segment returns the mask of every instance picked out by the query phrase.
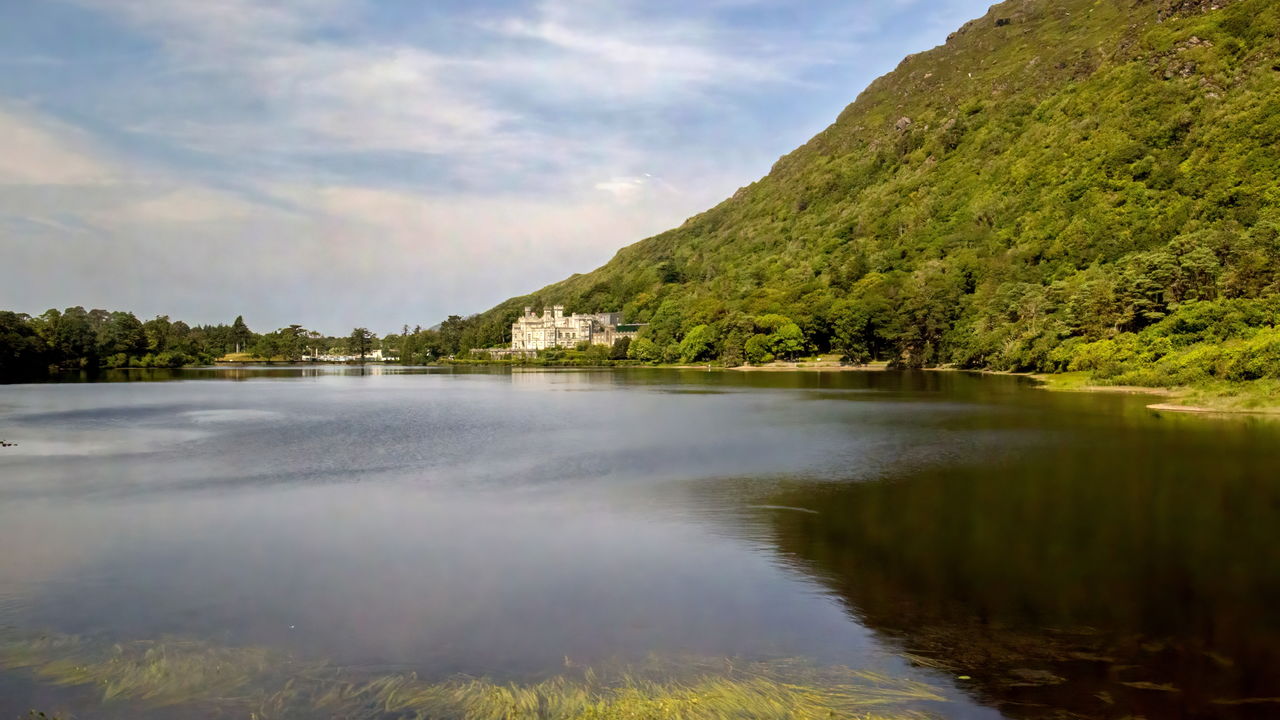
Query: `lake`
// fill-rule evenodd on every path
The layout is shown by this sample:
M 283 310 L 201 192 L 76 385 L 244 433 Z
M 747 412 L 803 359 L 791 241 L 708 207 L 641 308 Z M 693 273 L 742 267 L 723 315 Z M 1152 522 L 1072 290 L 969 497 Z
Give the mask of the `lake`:
M 1045 392 L 1022 378 L 942 372 L 469 371 L 429 368 L 272 367 L 115 372 L 99 381 L 0 386 L 0 471 L 0 719 L 24 716 L 30 708 L 79 717 L 247 717 L 303 717 L 318 697 L 373 717 L 412 717 L 414 706 L 389 700 L 391 687 L 522 687 L 551 683 L 603 683 L 610 674 L 678 685 L 712 679 L 855 685 L 884 717 L 997 718 L 1260 718 L 1280 716 L 1280 424 L 1262 419 L 1193 417 L 1150 411 L 1138 396 Z

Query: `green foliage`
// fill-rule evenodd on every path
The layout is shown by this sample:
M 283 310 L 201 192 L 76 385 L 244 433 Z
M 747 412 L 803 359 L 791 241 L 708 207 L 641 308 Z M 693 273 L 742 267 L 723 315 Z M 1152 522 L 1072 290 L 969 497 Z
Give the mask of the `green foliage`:
M 1280 52 L 1280 6 L 1268 0 L 1234 0 L 1215 12 L 1198 2 L 1171 14 L 1169 2 L 1098 3 L 1088 0 L 1037 3 L 1010 0 L 954 35 L 944 46 L 907 58 L 897 70 L 876 81 L 825 131 L 775 164 L 772 173 L 680 227 L 622 249 L 609 263 L 467 319 L 476 347 L 502 344 L 507 326 L 523 306 L 559 302 L 583 313 L 622 307 L 631 322 L 648 323 L 646 358 L 719 359 L 723 364 L 757 363 L 810 350 L 839 353 L 850 361 L 887 360 L 897 365 L 1052 371 L 1089 367 L 1110 379 L 1184 350 L 1194 333 L 1176 332 L 1171 352 L 1145 334 L 1154 326 L 1194 320 L 1194 304 L 1280 297 L 1280 73 L 1272 69 Z M 1238 313 L 1214 322 L 1215 334 L 1197 343 L 1239 343 L 1238 352 L 1263 354 L 1215 369 L 1211 376 L 1250 377 L 1268 372 L 1271 345 L 1253 338 L 1261 319 Z M 787 322 L 799 327 L 803 343 L 791 332 L 774 337 Z
M 610 360 L 624 360 L 628 358 L 629 350 L 632 340 L 628 337 L 623 337 L 616 340 L 611 349 L 609 356 Z
M 692 328 L 684 337 L 679 346 L 680 361 L 686 363 L 698 362 L 709 358 L 714 348 L 714 331 L 707 325 L 703 324 Z
M 744 351 L 745 360 L 749 363 L 754 364 L 761 364 L 773 361 L 775 357 L 771 350 L 770 337 L 763 334 L 755 334 L 748 338 L 745 344 Z
M 366 328 L 358 327 L 353 329 L 349 337 L 348 351 L 354 356 L 358 356 L 362 361 L 371 352 L 373 344 L 377 338 L 376 334 Z
M 105 368 L 142 367 L 177 367 L 197 363 L 207 363 L 256 338 L 238 317 L 239 330 L 233 325 L 190 326 L 162 315 L 142 323 L 133 313 L 74 307 L 60 311 L 52 309 L 36 317 L 0 310 L 0 381 L 35 379 L 45 375 L 52 369 L 94 371 Z M 305 332 L 298 325 L 279 333 L 291 333 L 299 340 Z
M 628 358 L 646 363 L 657 362 L 661 360 L 661 350 L 656 343 L 645 336 L 640 336 L 630 343 L 628 350 Z
M 769 350 L 775 356 L 783 357 L 794 360 L 794 358 L 805 350 L 806 344 L 804 335 L 799 326 L 792 322 L 786 322 L 778 327 L 767 339 Z
M 1280 378 L 1280 307 L 1275 298 L 1188 302 L 1178 307 L 1158 323 L 1138 333 L 1125 333 L 1088 343 L 1065 343 L 1054 353 L 1067 371 L 1090 371 L 1096 379 L 1117 384 L 1157 386 L 1203 385 L 1216 381 L 1240 382 Z
M 0 311 L 0 379 L 23 379 L 41 375 L 47 370 L 49 350 L 43 339 L 37 334 L 28 317 L 7 311 Z

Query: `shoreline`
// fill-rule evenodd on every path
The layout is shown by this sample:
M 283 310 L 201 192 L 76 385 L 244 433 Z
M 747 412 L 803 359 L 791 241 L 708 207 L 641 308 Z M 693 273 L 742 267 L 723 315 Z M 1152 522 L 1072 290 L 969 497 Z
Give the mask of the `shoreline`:
M 1261 380 L 1239 385 L 1224 384 L 1202 387 L 1154 387 L 1127 385 L 1099 385 L 1083 372 L 1050 373 L 1018 372 L 948 367 L 921 368 L 925 372 L 956 372 L 1023 377 L 1031 380 L 1035 388 L 1053 392 L 1073 392 L 1148 395 L 1161 400 L 1145 405 L 1150 411 L 1206 416 L 1243 416 L 1280 417 L 1280 382 Z M 708 364 L 565 366 L 541 365 L 525 366 L 507 363 L 466 362 L 460 363 L 439 363 L 434 367 L 503 367 L 539 369 L 604 369 L 637 368 L 755 373 L 887 372 L 892 370 L 887 361 L 876 361 L 862 365 L 854 365 L 827 359 L 808 362 L 778 363 L 757 366 L 747 365 L 727 367 Z M 282 363 L 275 361 L 227 361 L 221 359 L 208 367 L 230 368 L 249 364 L 268 365 L 350 365 L 350 363 Z M 374 362 L 365 365 L 397 366 L 393 363 Z
M 1280 417 L 1280 394 L 1264 391 L 1258 395 L 1253 392 L 1264 385 L 1229 387 L 1153 387 L 1126 385 L 1097 385 L 1081 373 L 1009 373 L 1029 377 L 1035 381 L 1038 388 L 1053 392 L 1079 392 L 1148 395 L 1164 400 L 1147 404 L 1146 408 L 1153 411 L 1208 416 L 1239 416 L 1246 415 L 1270 417 Z M 1256 398 L 1268 404 L 1253 405 L 1247 404 Z M 1265 381 L 1252 381 L 1259 384 Z
M 1147 410 L 1205 416 L 1246 416 L 1280 417 L 1280 393 L 1272 393 L 1265 396 L 1273 404 L 1256 406 L 1237 406 L 1230 403 L 1246 402 L 1251 398 L 1247 392 L 1239 392 L 1240 388 L 1227 388 L 1225 392 L 1214 394 L 1214 388 L 1176 387 L 1153 387 L 1129 385 L 1098 385 L 1082 373 L 1032 373 L 946 367 L 922 368 L 926 372 L 961 372 L 1022 377 L 1032 380 L 1035 388 L 1052 392 L 1105 393 L 1131 395 L 1147 395 L 1164 400 L 1146 405 Z M 816 363 L 795 363 L 788 365 L 741 366 L 729 368 L 714 368 L 704 365 L 658 366 L 673 369 L 710 370 L 714 369 L 743 372 L 884 372 L 890 370 L 887 362 L 879 361 L 862 365 L 851 365 L 830 361 L 821 361 Z

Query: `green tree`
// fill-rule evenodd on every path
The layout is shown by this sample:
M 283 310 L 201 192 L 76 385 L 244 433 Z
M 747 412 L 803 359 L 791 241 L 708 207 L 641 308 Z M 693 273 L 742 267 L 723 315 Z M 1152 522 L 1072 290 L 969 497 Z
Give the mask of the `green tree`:
M 143 328 L 147 341 L 148 350 L 153 354 L 163 352 L 168 349 L 170 337 L 171 321 L 167 315 L 159 315 L 154 318 L 143 323 Z
M 373 343 L 377 340 L 376 334 L 366 328 L 358 327 L 353 329 L 349 337 L 350 344 L 349 349 L 352 355 L 358 355 L 362 363 L 372 348 Z
M 0 311 L 0 378 L 13 379 L 26 379 L 44 375 L 48 369 L 48 348 L 38 334 L 27 316 L 7 311 Z
M 280 353 L 287 361 L 295 362 L 300 361 L 305 352 L 307 340 L 307 332 L 301 325 L 293 324 L 278 331 L 280 339 Z
M 283 344 L 279 332 L 273 332 L 271 333 L 265 333 L 257 337 L 250 351 L 253 357 L 269 361 L 271 361 L 283 355 Z
M 441 324 L 438 333 L 440 350 L 443 355 L 456 355 L 461 351 L 463 343 L 463 334 L 467 327 L 467 323 L 461 316 L 451 315 Z
M 629 350 L 632 340 L 628 337 L 621 337 L 614 341 L 609 357 L 613 360 L 626 360 L 629 356 Z
M 658 362 L 661 358 L 661 350 L 658 345 L 647 337 L 641 336 L 631 342 L 628 349 L 628 358 L 647 363 Z
M 679 345 L 680 362 L 691 363 L 701 361 L 712 356 L 714 348 L 714 331 L 706 324 L 696 326 L 689 331 Z
M 238 315 L 235 319 L 231 327 L 230 336 L 230 342 L 234 343 L 236 352 L 241 352 L 249 347 L 253 340 L 253 334 L 246 325 L 242 316 Z
M 806 348 L 806 343 L 804 333 L 796 323 L 789 322 L 778 327 L 776 331 L 768 337 L 769 351 L 774 355 L 794 360 L 796 356 L 804 352 Z
M 113 312 L 99 334 L 98 342 L 101 356 L 106 357 L 121 355 L 127 358 L 140 357 L 146 353 L 148 348 L 147 339 L 141 321 L 131 312 Z
M 593 366 L 604 366 L 610 364 L 611 348 L 610 346 L 599 344 L 591 344 L 586 349 L 583 355 L 584 362 L 588 365 Z
M 771 350 L 771 344 L 769 336 L 762 334 L 756 334 L 748 338 L 745 344 L 744 353 L 746 361 L 752 364 L 765 364 L 773 361 L 775 357 Z
M 94 368 L 98 367 L 97 342 L 97 335 L 94 329 L 88 312 L 78 306 L 67 309 L 54 319 L 53 334 L 54 340 L 52 344 L 62 364 L 68 366 Z

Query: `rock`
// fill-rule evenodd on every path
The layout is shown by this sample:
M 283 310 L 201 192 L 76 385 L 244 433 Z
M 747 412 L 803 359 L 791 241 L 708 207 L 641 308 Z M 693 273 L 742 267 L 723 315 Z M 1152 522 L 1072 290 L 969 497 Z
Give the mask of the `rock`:
M 902 116 L 895 124 L 895 128 L 900 131 L 906 131 L 914 122 L 908 117 Z
M 1159 21 L 1163 22 L 1167 20 L 1215 11 L 1216 11 L 1238 0 L 1163 0 L 1157 15 Z

